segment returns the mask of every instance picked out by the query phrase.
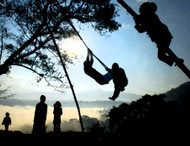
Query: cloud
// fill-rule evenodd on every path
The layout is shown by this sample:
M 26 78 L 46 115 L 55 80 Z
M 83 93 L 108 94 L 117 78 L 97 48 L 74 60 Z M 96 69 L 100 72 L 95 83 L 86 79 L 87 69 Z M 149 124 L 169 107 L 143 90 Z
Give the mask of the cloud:
M 0 105 L 0 122 L 2 121 L 4 117 L 6 112 L 8 112 L 10 113 L 10 117 L 12 121 L 12 123 L 9 129 L 13 131 L 20 131 L 26 133 L 30 133 L 32 132 L 33 122 L 35 107 L 33 106 L 10 106 Z M 72 108 L 67 108 L 63 107 L 63 115 L 61 116 L 62 124 L 61 122 L 61 127 L 62 131 L 80 131 L 80 124 L 78 120 L 78 113 L 76 107 Z M 84 116 L 84 122 L 86 126 L 87 127 L 94 122 L 98 121 L 100 118 L 100 110 L 103 110 L 103 108 L 81 108 L 81 114 L 87 116 Z M 52 131 L 53 129 L 53 107 L 50 107 L 49 105 L 48 110 L 46 123 L 47 127 L 47 132 Z M 5 128 L 4 127 L 4 126 L 0 124 L 0 130 Z
M 61 124 L 61 131 L 81 131 L 81 129 L 80 124 L 78 119 L 71 119 L 67 121 L 65 119 Z M 32 133 L 33 126 L 32 124 L 30 125 L 24 124 L 26 125 L 23 125 L 16 130 L 18 130 L 24 133 Z M 46 132 L 52 132 L 53 130 L 53 123 L 49 121 L 48 124 L 46 121 Z
M 78 119 L 71 119 L 68 121 L 63 121 L 63 123 L 61 125 L 61 130 L 64 131 L 81 131 L 81 129 L 80 124 Z
M 137 2 L 148 2 L 150 0 L 137 0 Z
M 33 125 L 29 125 L 25 124 L 25 125 L 20 127 L 19 130 L 24 133 L 31 133 L 33 128 Z
M 82 100 L 78 101 L 80 107 L 84 109 L 85 108 L 110 108 L 114 106 L 118 106 L 122 103 L 124 102 L 120 101 L 116 101 L 114 102 L 109 100 L 95 101 L 80 101 Z M 8 99 L 4 100 L 0 100 L 0 105 L 8 106 L 12 107 L 19 106 L 25 108 L 23 107 L 30 106 L 34 108 L 35 106 L 39 101 L 40 100 L 27 100 L 11 99 Z M 76 106 L 75 102 L 71 100 L 69 101 L 59 100 L 62 104 L 63 108 L 75 108 Z M 54 103 L 58 100 L 49 100 L 51 101 L 46 101 L 46 102 L 49 107 L 53 107 Z
M 103 109 L 98 111 L 100 115 L 100 119 L 99 117 L 100 121 L 104 121 L 104 123 L 107 119 L 107 116 L 110 110 L 111 109 Z
M 67 120 L 69 121 L 66 120 L 62 121 L 61 126 L 61 131 L 67 132 L 68 131 L 81 131 L 81 126 L 79 120 L 75 118 L 71 119 Z M 90 117 L 86 115 L 84 115 L 82 116 L 83 122 L 83 124 L 86 131 L 89 131 L 89 129 L 93 124 L 98 122 L 99 120 L 98 118 Z M 26 124 L 22 126 L 18 129 L 24 133 L 31 133 L 33 126 L 34 125 L 28 125 Z M 46 132 L 50 132 L 53 131 L 53 123 L 49 121 L 50 122 L 46 123 Z M 107 120 L 106 122 L 102 121 L 101 124 L 102 125 L 106 126 L 107 128 Z
M 130 24 L 123 23 L 122 26 L 123 29 L 128 29 L 126 30 L 131 29 L 135 29 L 133 28 L 135 27 Z
M 23 107 L 17 106 L 12 107 L 10 106 L 4 106 L 0 105 L 0 116 L 1 120 L 3 119 L 6 112 L 9 112 L 10 113 L 10 117 L 12 121 L 12 124 L 11 124 L 9 129 L 15 131 L 17 131 L 21 129 L 19 128 L 23 126 L 21 125 L 32 125 L 33 123 L 34 107 L 28 106 Z M 4 126 L 2 125 L 0 125 L 0 129 L 4 129 Z
M 81 131 L 81 127 L 80 123 L 78 119 L 71 119 L 68 121 L 63 121 L 63 123 L 61 125 L 61 130 L 64 131 Z M 84 115 L 82 116 L 83 122 L 83 124 L 86 131 L 89 131 L 89 129 L 93 124 L 98 122 L 99 120 L 98 118 L 90 117 L 86 115 Z M 53 129 L 53 125 L 51 124 L 50 128 L 49 126 L 48 128 Z M 48 125 L 50 125 L 49 123 Z
M 108 98 L 109 96 L 110 98 L 113 94 L 113 92 L 114 88 L 112 91 L 105 91 L 97 88 L 95 89 L 89 89 L 83 92 L 80 92 L 77 94 L 80 99 L 80 100 L 87 101 L 102 100 L 109 101 Z M 125 92 L 121 92 L 117 100 L 115 101 L 121 101 L 130 102 L 137 99 L 141 97 L 142 96 L 130 93 Z M 126 90 L 127 92 L 127 89 Z

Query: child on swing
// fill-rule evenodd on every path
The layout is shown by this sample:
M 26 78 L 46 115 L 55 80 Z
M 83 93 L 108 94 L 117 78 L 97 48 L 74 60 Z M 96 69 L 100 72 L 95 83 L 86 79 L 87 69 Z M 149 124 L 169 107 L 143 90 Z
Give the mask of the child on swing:
M 112 75 L 110 71 L 108 70 L 107 69 L 108 73 L 104 75 L 103 75 L 96 70 L 92 67 L 94 61 L 93 59 L 93 55 L 91 51 L 89 49 L 88 52 L 87 57 L 84 63 L 84 72 L 91 77 L 97 82 L 101 85 L 108 84 L 111 79 L 112 79 Z
M 113 79 L 114 87 L 114 92 L 112 97 L 109 97 L 109 99 L 114 101 L 118 96 L 119 96 L 120 92 L 125 90 L 125 86 L 127 86 L 128 82 L 128 80 L 125 74 L 125 72 L 122 68 L 121 69 L 117 63 L 115 63 L 112 65 L 112 69 L 106 68 L 106 69 L 108 73 L 104 75 L 101 74 L 96 70 L 92 67 L 94 61 L 93 59 L 93 55 L 91 51 L 89 49 L 88 52 L 87 57 L 84 63 L 84 72 L 92 78 L 101 85 L 108 84 L 111 79 Z
M 110 69 L 110 70 L 112 74 L 114 86 L 115 89 L 114 90 L 113 96 L 111 97 L 109 97 L 109 99 L 115 101 L 115 99 L 119 96 L 120 92 L 125 90 L 125 86 L 127 86 L 128 82 L 128 80 L 126 76 L 125 72 L 122 68 L 121 69 L 117 63 L 115 63 L 112 65 L 112 69 Z
M 119 67 L 120 66 L 116 63 L 115 62 L 112 66 L 112 69 L 107 68 L 105 69 L 109 72 L 107 74 L 103 75 L 101 74 L 92 67 L 93 63 L 93 55 L 91 51 L 89 50 L 88 49 L 88 54 L 86 59 L 84 63 L 84 72 L 91 77 L 97 82 L 101 85 L 108 84 L 111 79 L 113 79 L 114 87 L 114 92 L 112 97 L 109 97 L 109 99 L 114 101 L 119 95 L 121 91 L 123 91 L 126 89 L 123 87 L 127 86 L 128 82 L 128 80 L 125 73 L 123 69 Z
M 172 37 L 173 38 L 166 25 L 162 23 L 158 17 L 155 13 L 157 9 L 157 5 L 155 3 L 151 2 L 145 2 L 140 6 L 139 11 L 140 15 L 138 15 L 134 18 L 136 23 L 135 28 L 136 28 L 138 32 L 142 33 L 146 31 L 149 36 L 150 36 L 151 40 L 157 44 L 158 52 L 158 58 L 170 66 L 172 66 L 174 62 L 174 58 L 173 57 L 168 55 L 169 46 L 171 42 Z M 183 59 L 177 58 L 178 62 L 183 63 Z

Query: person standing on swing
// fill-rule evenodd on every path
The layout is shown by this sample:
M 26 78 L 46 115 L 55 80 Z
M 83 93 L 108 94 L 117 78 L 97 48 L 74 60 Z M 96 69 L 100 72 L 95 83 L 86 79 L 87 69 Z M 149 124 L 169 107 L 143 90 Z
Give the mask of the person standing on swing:
M 174 62 L 174 58 L 173 57 L 168 55 L 169 46 L 173 37 L 169 31 L 167 26 L 161 22 L 159 18 L 155 13 L 157 9 L 157 5 L 155 3 L 151 2 L 145 2 L 140 6 L 139 11 L 140 15 L 138 15 L 135 17 L 134 18 L 136 23 L 135 28 L 136 28 L 138 32 L 142 33 L 146 31 L 149 36 L 150 36 L 151 40 L 157 44 L 158 52 L 158 58 L 170 66 L 172 66 Z M 183 63 L 183 59 L 177 58 L 178 62 Z
M 120 92 L 125 90 L 125 86 L 127 86 L 128 82 L 128 80 L 126 76 L 125 72 L 122 68 L 121 69 L 117 63 L 114 63 L 112 66 L 111 73 L 112 71 L 112 76 L 115 90 L 114 88 L 114 92 L 112 97 L 109 97 L 109 99 L 115 101 L 115 99 L 119 96 Z

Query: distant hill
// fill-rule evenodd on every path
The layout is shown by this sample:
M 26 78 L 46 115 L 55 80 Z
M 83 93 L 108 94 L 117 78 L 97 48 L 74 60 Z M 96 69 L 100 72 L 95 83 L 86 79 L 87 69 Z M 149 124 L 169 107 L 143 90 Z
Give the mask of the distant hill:
M 78 101 L 81 108 L 112 108 L 114 106 L 118 106 L 122 103 L 124 102 L 122 101 L 117 101 L 105 100 L 97 101 L 99 100 L 95 101 L 80 101 L 82 100 Z M 13 106 L 34 106 L 40 101 L 36 100 L 29 100 L 19 99 L 9 98 L 7 99 L 0 99 L 0 105 Z M 76 107 L 76 106 L 74 102 L 70 100 L 71 101 L 66 101 L 60 100 L 60 101 L 65 109 L 65 107 L 71 107 L 69 108 L 75 107 Z M 48 105 L 49 106 L 53 107 L 53 106 L 55 102 L 56 101 L 51 100 L 50 101 L 46 101 L 46 102 Z M 127 101 L 126 103 L 128 103 Z
M 113 94 L 109 91 L 105 91 L 97 89 L 92 89 L 94 90 L 88 90 L 85 92 L 79 92 L 77 95 L 79 103 L 81 107 L 89 107 L 108 108 L 112 108 L 112 106 L 119 106 L 122 102 L 129 103 L 132 101 L 135 101 L 140 98 L 141 98 L 141 95 L 137 95 L 124 92 L 122 92 L 119 98 L 114 102 L 109 100 L 108 96 Z M 190 105 L 190 82 L 186 82 L 178 87 L 172 89 L 165 93 L 164 93 L 166 96 L 165 100 L 168 101 L 176 101 L 181 105 Z M 17 98 L 9 98 L 5 100 L 4 99 L 0 99 L 0 105 L 15 106 L 28 106 L 26 105 L 34 106 L 39 102 L 39 98 L 42 93 L 40 92 L 34 92 L 32 93 L 20 94 L 15 97 Z M 64 107 L 74 107 L 76 106 L 72 99 L 72 94 L 48 93 L 48 92 L 44 94 L 48 96 L 48 98 L 46 102 L 49 106 L 53 106 L 56 100 L 57 100 L 61 101 Z M 67 96 L 71 98 L 66 98 Z
M 46 97 L 46 101 L 52 100 L 56 101 L 57 100 L 69 100 L 67 101 L 73 100 L 73 96 L 69 89 L 64 92 L 66 93 L 52 92 L 34 92 L 20 93 L 16 94 L 13 98 L 17 99 L 28 100 L 34 100 L 39 101 L 39 97 L 42 95 L 45 95 Z M 109 101 L 108 97 L 110 97 L 113 95 L 113 91 L 106 91 L 99 89 L 90 89 L 90 88 L 85 91 L 80 91 L 76 92 L 77 99 L 80 101 Z M 130 102 L 138 99 L 141 98 L 141 95 L 131 94 L 133 93 L 128 93 L 127 90 L 125 91 L 120 93 L 119 98 L 116 100 L 119 101 Z
M 187 82 L 183 84 L 176 88 L 172 89 L 169 91 L 165 93 L 166 97 L 166 101 L 177 101 L 180 106 L 189 106 L 190 104 L 190 82 Z

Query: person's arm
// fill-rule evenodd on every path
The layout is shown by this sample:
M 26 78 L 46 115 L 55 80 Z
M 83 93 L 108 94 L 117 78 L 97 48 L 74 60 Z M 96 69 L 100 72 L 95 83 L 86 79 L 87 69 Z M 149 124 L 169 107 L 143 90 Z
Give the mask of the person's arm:
M 140 33 L 141 33 L 145 32 L 145 28 L 142 26 L 140 22 L 141 22 L 140 19 L 140 15 L 136 15 L 138 16 L 134 17 L 135 22 L 135 26 L 134 26 L 136 30 Z
M 2 122 L 2 125 L 4 125 L 5 121 L 5 117 Z
M 137 25 L 136 23 L 135 28 L 139 33 L 141 33 L 145 32 L 145 29 L 141 26 L 138 24 Z
M 111 72 L 113 71 L 109 68 L 104 68 L 107 70 L 105 71 Z

